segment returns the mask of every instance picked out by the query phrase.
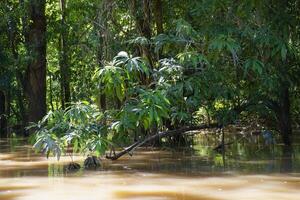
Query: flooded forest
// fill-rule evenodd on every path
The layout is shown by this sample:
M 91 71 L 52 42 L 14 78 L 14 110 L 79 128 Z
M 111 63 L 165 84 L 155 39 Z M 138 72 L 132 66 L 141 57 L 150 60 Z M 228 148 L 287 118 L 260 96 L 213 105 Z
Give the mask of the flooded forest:
M 126 200 L 300 200 L 300 0 L 81 0 L 0 0 L 0 200 L 97 200 L 101 199 Z

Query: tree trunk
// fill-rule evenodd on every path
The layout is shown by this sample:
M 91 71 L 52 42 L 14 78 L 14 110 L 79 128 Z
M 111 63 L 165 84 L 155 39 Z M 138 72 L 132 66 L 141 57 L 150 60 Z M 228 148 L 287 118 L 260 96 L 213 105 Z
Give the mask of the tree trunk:
M 135 18 L 136 27 L 139 34 L 144 37 L 148 40 L 152 39 L 151 38 L 151 9 L 150 0 L 145 0 L 139 1 L 135 0 L 131 0 L 130 3 L 130 8 L 132 16 Z M 152 69 L 154 65 L 153 60 L 153 55 L 150 44 L 142 44 L 144 45 L 140 45 L 141 50 L 141 54 L 147 59 Z M 142 7 L 142 9 L 139 8 Z
M 288 146 L 292 145 L 291 144 L 290 137 L 292 134 L 292 130 L 290 112 L 290 106 L 289 91 L 288 87 L 284 87 L 281 94 L 281 97 L 278 110 L 277 112 L 278 124 L 280 133 L 282 137 L 283 143 Z
M 27 52 L 31 57 L 25 73 L 25 91 L 28 101 L 28 118 L 29 122 L 36 122 L 40 120 L 46 113 L 46 49 L 46 25 L 45 8 L 46 0 L 29 0 L 29 25 L 27 41 L 28 46 Z
M 285 173 L 292 172 L 293 170 L 293 150 L 292 146 L 282 146 L 282 152 L 280 166 L 280 172 Z
M 61 96 L 61 100 L 62 108 L 65 109 L 68 105 L 70 102 L 70 95 L 71 97 L 70 90 L 70 70 L 68 60 L 68 49 L 67 45 L 68 31 L 66 24 L 66 0 L 60 0 L 61 18 L 61 23 L 59 47 L 59 56 L 60 74 Z
M 19 118 L 23 127 L 25 127 L 28 122 L 28 116 L 25 109 L 26 109 L 26 105 L 24 104 L 28 103 L 23 100 L 26 99 L 26 83 L 24 75 L 21 71 L 19 71 L 16 73 L 17 85 L 17 103 Z M 29 29 L 28 22 L 28 13 L 27 15 L 28 9 L 27 10 L 26 7 L 24 0 L 19 0 L 20 6 L 24 12 L 21 18 L 22 26 L 22 34 L 24 38 L 24 44 L 26 49 L 29 50 L 28 40 L 28 27 Z
M 157 33 L 157 35 L 162 34 L 164 32 L 163 25 L 163 16 L 162 1 L 160 0 L 155 0 L 153 1 L 154 5 L 154 14 L 156 27 Z
M 5 110 L 6 104 L 6 99 L 5 92 L 1 90 L 0 91 L 0 138 L 3 137 L 4 137 L 8 134 L 6 134 L 7 128 L 7 124 L 6 109 Z
M 16 98 L 16 104 L 19 109 L 18 110 L 18 118 L 16 119 L 20 120 L 21 125 L 24 132 L 25 134 L 25 128 L 28 121 L 25 108 L 26 108 L 24 100 L 25 99 L 24 92 L 21 88 L 22 88 L 21 77 L 18 77 L 17 79 L 17 83 L 18 89 L 16 91 L 17 100 Z
M 112 52 L 111 51 L 110 45 L 111 39 L 112 39 L 108 22 L 112 16 L 112 11 L 114 3 L 114 1 L 110 0 L 103 0 L 99 6 L 98 11 L 97 23 L 94 24 L 94 28 L 97 32 L 98 39 L 97 52 L 97 59 L 98 65 L 100 69 L 104 67 L 104 62 L 111 59 Z M 100 106 L 99 107 L 103 110 L 101 111 L 105 111 L 107 106 L 106 103 L 106 98 L 105 94 L 101 92 L 99 96 L 99 102 Z
M 49 74 L 49 94 L 50 102 L 51 110 L 54 111 L 53 97 L 53 93 L 52 82 L 53 76 L 50 72 Z
M 155 0 L 153 1 L 154 5 L 154 11 L 153 9 L 155 21 L 156 27 L 157 35 L 162 34 L 164 32 L 163 25 L 163 13 L 162 0 Z M 157 54 L 157 59 L 159 60 L 162 56 L 162 50 L 161 48 Z

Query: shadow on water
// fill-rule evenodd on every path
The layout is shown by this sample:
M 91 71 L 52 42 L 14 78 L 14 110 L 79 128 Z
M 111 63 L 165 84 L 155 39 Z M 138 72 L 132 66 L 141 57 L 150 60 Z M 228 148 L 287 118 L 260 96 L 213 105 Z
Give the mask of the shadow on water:
M 293 153 L 294 155 L 293 147 L 289 146 L 282 146 L 282 153 L 280 167 L 280 172 L 286 173 L 287 172 L 293 172 Z
M 279 143 L 271 144 L 265 144 L 262 136 L 258 136 L 238 134 L 233 134 L 227 133 L 225 143 L 231 143 L 225 147 L 225 152 L 219 152 L 212 150 L 221 142 L 220 135 L 215 134 L 205 135 L 199 135 L 197 139 L 197 144 L 194 146 L 195 154 L 202 158 L 207 157 L 207 161 L 210 162 L 211 169 L 228 172 L 232 171 L 238 173 L 246 174 L 285 173 L 300 173 L 300 137 L 294 139 L 294 143 L 292 147 L 287 147 Z
M 72 160 L 64 155 L 59 163 L 53 157 L 48 160 L 43 156 L 35 153 L 25 140 L 5 141 L 0 141 L 0 200 L 27 199 L 33 200 L 45 198 L 52 199 L 73 199 L 64 191 L 72 191 L 78 200 L 85 199 L 91 190 L 97 192 L 89 199 L 181 199 L 185 200 L 202 199 L 212 200 L 223 199 L 236 199 L 246 192 L 254 199 L 298 199 L 300 183 L 300 147 L 298 141 L 290 148 L 285 147 L 281 144 L 265 145 L 260 136 L 249 136 L 226 133 L 225 143 L 235 141 L 225 148 L 225 152 L 214 151 L 214 147 L 220 143 L 220 136 L 216 134 L 200 134 L 195 139 L 195 144 L 188 148 L 172 150 L 147 148 L 142 148 L 136 151 L 132 157 L 125 156 L 116 161 L 102 160 L 101 169 L 88 171 L 81 169 L 75 172 L 66 171 L 65 165 Z M 73 160 L 82 164 L 84 158 L 76 155 Z
M 286 147 L 280 144 L 270 145 L 265 145 L 260 136 L 248 136 L 226 133 L 226 142 L 235 141 L 226 147 L 224 152 L 220 152 L 214 151 L 214 147 L 220 143 L 220 136 L 216 134 L 200 134 L 195 139 L 195 144 L 190 148 L 178 149 L 174 150 L 142 149 L 135 152 L 133 157 L 126 156 L 116 161 L 102 160 L 102 164 L 101 171 L 129 171 L 152 172 L 190 176 L 199 175 L 223 175 L 235 173 L 244 174 L 286 173 L 300 172 L 300 150 L 298 140 L 293 147 Z M 0 177 L 44 176 L 58 177 L 61 176 L 79 176 L 83 174 L 82 169 L 75 173 L 69 172 L 65 169 L 64 165 L 71 161 L 69 157 L 63 157 L 59 163 L 53 157 L 49 162 L 45 157 L 34 152 L 31 146 L 26 145 L 26 140 L 14 140 L 13 142 L 9 141 L 0 141 Z M 78 157 L 77 162 L 82 163 L 82 157 Z

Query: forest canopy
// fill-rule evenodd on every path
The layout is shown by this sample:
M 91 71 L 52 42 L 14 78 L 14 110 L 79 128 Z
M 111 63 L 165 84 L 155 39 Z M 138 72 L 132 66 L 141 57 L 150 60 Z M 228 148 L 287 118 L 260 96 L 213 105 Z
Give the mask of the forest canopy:
M 162 142 L 179 143 L 183 140 L 182 132 L 198 128 L 223 127 L 231 124 L 255 122 L 280 135 L 282 142 L 286 145 L 291 145 L 293 128 L 299 126 L 300 112 L 300 2 L 296 0 L 245 0 L 241 1 L 223 0 L 89 0 L 5 0 L 0 2 L 0 136 L 27 135 L 34 135 L 35 147 L 58 157 L 72 145 L 74 152 L 90 152 L 100 155 L 109 149 L 133 143 L 132 149 L 140 145 L 135 143 L 151 137 L 157 145 Z M 174 134 L 163 141 L 159 136 L 169 136 Z

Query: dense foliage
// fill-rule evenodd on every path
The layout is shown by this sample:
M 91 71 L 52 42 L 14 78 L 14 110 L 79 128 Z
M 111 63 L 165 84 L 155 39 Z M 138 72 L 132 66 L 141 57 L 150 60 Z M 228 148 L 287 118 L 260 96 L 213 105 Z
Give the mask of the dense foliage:
M 33 0 L 7 0 L 0 2 L 0 95 L 1 135 L 14 133 L 25 132 L 24 128 L 32 121 L 36 137 L 35 146 L 48 153 L 52 152 L 58 157 L 71 146 L 74 152 L 84 152 L 102 154 L 109 148 L 141 139 L 161 131 L 212 123 L 223 125 L 245 121 L 256 121 L 281 134 L 284 144 L 290 145 L 293 126 L 298 126 L 299 115 L 300 35 L 300 9 L 299 1 L 247 0 L 243 1 L 217 0 L 183 1 L 151 0 L 96 0 L 88 1 L 78 0 L 42 1 L 38 3 Z M 35 9 L 44 14 L 47 22 L 44 27 L 40 26 L 38 18 L 34 18 Z M 35 78 L 34 70 L 45 67 L 47 74 L 40 70 L 38 76 L 45 76 L 45 80 Z M 46 37 L 47 51 L 45 58 L 39 52 Z M 37 42 L 27 35 L 38 33 L 44 36 L 36 38 L 42 42 Z M 47 66 L 38 61 L 47 59 Z M 39 87 L 44 80 L 47 88 Z M 45 104 L 48 111 L 47 116 L 44 110 Z M 42 94 L 48 95 L 43 101 Z

